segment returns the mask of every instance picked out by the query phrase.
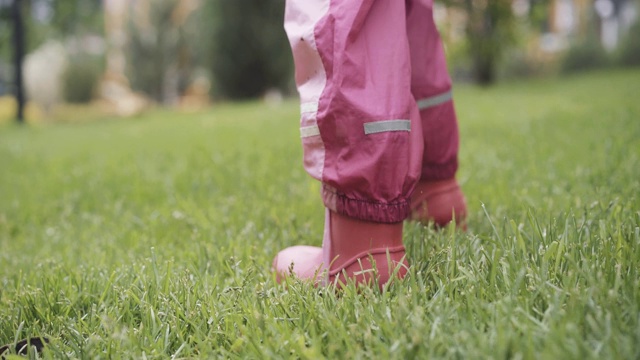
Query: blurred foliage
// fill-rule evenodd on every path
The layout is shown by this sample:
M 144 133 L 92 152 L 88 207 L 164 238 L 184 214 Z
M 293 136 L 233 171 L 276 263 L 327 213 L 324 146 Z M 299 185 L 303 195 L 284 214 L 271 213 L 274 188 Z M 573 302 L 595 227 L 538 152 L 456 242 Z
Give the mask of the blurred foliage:
M 515 43 L 515 30 L 514 17 L 510 0 L 446 0 L 442 2 L 448 6 L 453 6 L 465 12 L 468 19 L 466 30 L 468 52 L 472 63 L 472 74 L 475 81 L 483 85 L 488 85 L 496 81 L 496 69 L 498 64 L 508 47 Z
M 509 51 L 509 55 L 504 60 L 499 73 L 501 79 L 513 79 L 532 78 L 552 74 L 555 70 L 556 66 L 556 62 L 547 57 L 537 56 L 522 49 L 514 49 Z
M 284 0 L 202 0 L 200 8 L 181 21 L 176 21 L 176 12 L 181 0 L 150 0 L 149 13 L 142 18 L 137 13 L 130 16 L 126 43 L 127 75 L 133 89 L 146 94 L 161 104 L 175 104 L 198 76 L 205 75 L 211 79 L 213 95 L 218 98 L 239 99 L 258 97 L 274 88 L 286 94 L 293 91 L 293 67 L 291 53 L 283 27 Z M 512 0 L 436 0 L 444 5 L 465 15 L 464 40 L 447 44 L 447 52 L 453 77 L 488 85 L 500 78 L 526 77 L 543 75 L 555 70 L 559 59 L 562 71 L 571 72 L 614 64 L 628 66 L 640 64 L 640 23 L 636 24 L 622 41 L 614 59 L 601 48 L 598 35 L 577 36 L 563 57 L 548 53 L 541 55 L 539 48 L 533 49 L 541 34 L 550 31 L 549 17 L 552 0 L 531 0 L 525 14 L 514 15 Z M 83 54 L 82 38 L 86 35 L 104 36 L 104 15 L 102 0 L 22 0 L 27 22 L 28 50 L 34 50 L 50 37 L 62 41 L 71 54 L 71 65 L 65 76 L 65 100 L 84 103 L 93 92 L 104 64 Z M 11 88 L 11 31 L 10 1 L 0 1 L 0 93 Z M 590 31 L 597 32 L 597 25 L 590 23 Z
M 9 91 L 9 84 L 12 80 L 12 76 L 9 70 L 9 65 L 12 52 L 12 38 L 13 28 L 10 13 L 10 8 L 7 6 L 0 6 L 0 96 Z
M 601 26 L 598 22 L 597 16 L 593 10 L 588 23 L 588 30 L 583 37 L 574 40 L 564 57 L 561 70 L 566 73 L 569 73 L 616 66 L 640 66 L 640 60 L 640 18 L 636 17 L 635 21 L 620 40 L 617 47 L 614 51 L 607 51 L 603 46 L 601 42 Z M 636 11 L 640 11 L 640 0 L 631 1 L 613 0 L 614 4 L 620 12 L 622 3 L 635 3 Z
M 211 17 L 213 24 L 213 30 L 211 38 L 211 69 L 216 81 L 214 90 L 232 99 L 250 98 L 262 95 L 268 90 L 274 88 L 286 92 L 293 72 L 291 51 L 283 28 L 284 0 L 210 0 L 206 6 L 206 11 Z
M 530 7 L 527 18 L 533 32 L 538 32 L 547 31 L 549 27 L 549 14 L 553 3 L 552 0 L 530 0 Z
M 90 33 L 102 33 L 103 25 L 102 0 L 30 0 L 34 2 L 38 1 L 44 4 L 39 6 L 48 6 L 50 13 L 50 18 L 48 24 L 50 29 L 55 34 L 61 37 L 75 36 Z
M 587 30 L 579 36 L 574 37 L 572 42 L 562 58 L 562 62 L 559 70 L 564 73 L 573 73 L 587 71 L 610 66 L 614 64 L 611 56 L 602 45 L 600 38 L 600 29 L 598 24 L 599 18 L 593 9 L 589 14 L 587 22 Z
M 96 34 L 102 33 L 103 25 L 102 0 L 21 0 L 28 30 L 27 32 L 28 38 L 27 44 L 29 49 L 35 49 L 46 40 L 52 38 L 61 39 L 82 34 L 92 33 Z M 10 4 L 13 0 L 8 0 L 4 2 L 0 1 L 0 59 L 7 60 L 11 53 L 11 47 L 12 21 Z
M 193 22 L 176 23 L 175 14 L 179 5 L 180 0 L 156 0 L 149 3 L 150 7 L 147 21 L 141 21 L 134 16 L 129 18 L 129 38 L 127 51 L 128 77 L 134 90 L 141 91 L 160 103 L 171 104 L 175 103 L 179 94 L 187 87 L 190 80 L 196 64 L 193 54 L 198 45 L 190 35 L 196 28 L 197 24 Z
M 0 5 L 0 60 L 6 58 L 10 50 L 11 43 L 12 25 L 10 14 L 10 9 L 8 6 L 4 6 Z
M 620 47 L 619 55 L 617 60 L 620 65 L 625 66 L 640 66 L 640 21 L 637 21 L 631 28 L 622 43 Z
M 606 67 L 612 64 L 606 51 L 596 39 L 590 37 L 571 46 L 564 57 L 561 68 L 562 72 L 567 73 L 571 73 Z
M 102 0 L 21 0 L 25 25 L 27 52 L 31 52 L 49 39 L 63 40 L 88 34 L 103 34 L 103 26 Z M 13 32 L 11 9 L 9 5 L 14 0 L 8 0 L 0 3 L 0 93 L 12 85 L 13 79 L 10 75 L 13 70 L 12 62 L 13 50 L 12 36 Z
M 99 57 L 84 54 L 79 56 L 71 57 L 70 62 L 63 76 L 63 97 L 66 102 L 71 103 L 88 103 L 93 100 L 97 86 L 104 69 L 103 60 Z
M 548 17 L 551 0 L 531 0 L 526 14 L 517 18 L 514 14 L 511 0 L 442 0 L 438 1 L 446 6 L 463 12 L 468 20 L 465 29 L 465 39 L 461 42 L 447 43 L 447 55 L 454 77 L 459 80 L 470 80 L 483 85 L 489 85 L 495 82 L 499 76 L 505 75 L 509 77 L 522 75 L 531 76 L 544 72 L 544 63 L 539 59 L 535 58 L 530 59 L 531 53 L 526 49 L 530 40 L 548 29 Z M 526 63 L 521 63 L 522 59 L 526 59 Z

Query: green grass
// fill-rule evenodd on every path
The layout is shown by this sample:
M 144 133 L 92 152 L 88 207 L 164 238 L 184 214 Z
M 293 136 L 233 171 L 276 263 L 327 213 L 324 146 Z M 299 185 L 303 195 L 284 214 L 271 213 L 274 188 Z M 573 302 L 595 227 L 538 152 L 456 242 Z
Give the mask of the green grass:
M 302 170 L 295 100 L 273 109 L 257 103 L 219 106 L 209 112 L 189 115 L 160 110 L 138 119 L 24 128 L 0 127 L 0 344 L 31 336 L 48 336 L 52 342 L 43 356 L 57 358 L 399 358 L 546 358 L 553 359 L 640 358 L 640 70 L 620 72 L 604 72 L 563 79 L 509 84 L 486 90 L 459 86 L 456 94 L 462 137 L 460 179 L 470 206 L 469 231 L 463 234 L 450 228 L 440 232 L 413 224 L 405 224 L 405 239 L 412 268 L 407 279 L 382 293 L 368 289 L 359 292 L 351 285 L 338 294 L 291 280 L 287 287 L 277 286 L 269 269 L 272 257 L 283 246 L 321 243 L 323 212 L 318 185 Z

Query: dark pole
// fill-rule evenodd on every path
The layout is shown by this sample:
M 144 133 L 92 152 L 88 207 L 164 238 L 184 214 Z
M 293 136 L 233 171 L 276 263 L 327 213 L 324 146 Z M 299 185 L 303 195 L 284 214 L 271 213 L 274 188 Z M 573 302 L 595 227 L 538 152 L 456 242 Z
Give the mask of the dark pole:
M 24 26 L 22 12 L 22 0 L 13 0 L 12 7 L 12 16 L 14 27 L 13 35 L 14 51 L 15 95 L 17 102 L 17 118 L 18 123 L 24 123 L 24 114 L 25 100 L 23 79 L 22 72 L 23 74 L 22 67 L 25 49 L 24 38 Z

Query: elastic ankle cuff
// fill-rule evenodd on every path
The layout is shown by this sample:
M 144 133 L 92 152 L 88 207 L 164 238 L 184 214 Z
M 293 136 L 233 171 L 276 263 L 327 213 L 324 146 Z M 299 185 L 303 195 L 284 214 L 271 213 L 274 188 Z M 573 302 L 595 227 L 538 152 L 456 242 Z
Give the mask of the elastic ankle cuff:
M 401 201 L 390 203 L 384 203 L 350 198 L 343 194 L 337 192 L 332 188 L 323 184 L 322 194 L 323 202 L 327 208 L 339 214 L 365 221 L 389 224 L 403 222 L 409 215 L 411 211 L 410 206 L 410 201 L 407 199 Z

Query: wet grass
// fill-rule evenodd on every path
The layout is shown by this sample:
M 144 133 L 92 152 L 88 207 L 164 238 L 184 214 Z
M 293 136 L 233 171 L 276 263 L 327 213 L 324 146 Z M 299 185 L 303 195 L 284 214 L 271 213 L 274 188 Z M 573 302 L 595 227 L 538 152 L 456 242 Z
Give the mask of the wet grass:
M 640 70 L 621 72 L 604 72 L 570 78 L 503 85 L 487 90 L 459 86 L 456 94 L 462 137 L 460 180 L 470 204 L 469 232 L 461 233 L 448 228 L 441 232 L 406 223 L 405 239 L 412 268 L 407 279 L 382 292 L 350 286 L 338 294 L 291 280 L 286 288 L 276 285 L 269 268 L 273 255 L 283 247 L 296 244 L 320 245 L 323 216 L 318 185 L 302 171 L 295 101 L 273 108 L 257 103 L 219 106 L 208 112 L 188 115 L 160 110 L 136 119 L 22 128 L 4 125 L 0 130 L 0 345 L 31 336 L 46 336 L 52 341 L 43 356 L 57 358 L 450 358 L 640 358 L 640 316 Z

